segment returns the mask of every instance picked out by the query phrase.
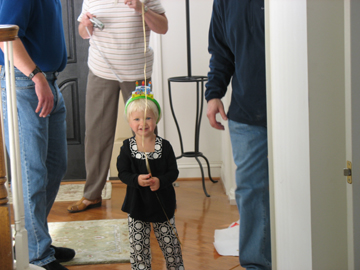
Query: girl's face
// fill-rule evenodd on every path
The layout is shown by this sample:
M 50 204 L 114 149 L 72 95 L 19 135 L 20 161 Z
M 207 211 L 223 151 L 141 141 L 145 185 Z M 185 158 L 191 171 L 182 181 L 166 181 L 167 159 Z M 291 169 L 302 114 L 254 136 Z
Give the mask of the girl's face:
M 154 113 L 150 110 L 147 110 L 145 124 L 144 121 L 144 111 L 136 111 L 131 113 L 128 121 L 130 126 L 134 133 L 138 136 L 142 136 L 146 137 L 154 135 L 154 131 L 156 127 L 156 121 Z

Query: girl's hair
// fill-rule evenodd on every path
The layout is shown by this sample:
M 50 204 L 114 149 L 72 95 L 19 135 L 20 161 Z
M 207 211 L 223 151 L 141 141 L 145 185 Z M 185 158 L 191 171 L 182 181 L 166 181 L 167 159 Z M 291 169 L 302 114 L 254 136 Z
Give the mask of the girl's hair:
M 134 100 L 130 103 L 128 105 L 126 110 L 126 114 L 127 120 L 129 120 L 131 113 L 137 111 L 145 111 L 146 106 L 148 110 L 152 111 L 155 116 L 156 122 L 157 124 L 161 118 L 161 112 L 159 116 L 159 110 L 156 104 L 149 98 L 147 100 L 147 105 L 145 99 L 138 99 Z

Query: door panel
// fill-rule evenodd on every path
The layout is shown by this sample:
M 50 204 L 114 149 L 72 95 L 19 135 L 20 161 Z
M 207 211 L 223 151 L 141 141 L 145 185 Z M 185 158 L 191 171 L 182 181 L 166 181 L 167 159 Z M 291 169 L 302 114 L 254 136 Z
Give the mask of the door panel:
M 85 115 L 85 98 L 88 69 L 87 64 L 88 45 L 88 40 L 83 40 L 78 33 L 78 25 L 77 18 L 81 12 L 82 0 L 62 0 L 63 21 L 68 57 L 67 67 L 59 74 L 58 83 L 64 98 L 67 110 L 67 117 L 66 115 L 67 127 L 68 157 L 68 170 L 63 180 L 68 180 L 85 179 L 86 175 L 84 157 L 84 147 L 85 125 L 84 117 Z
M 348 226 L 348 270 L 355 270 L 360 269 L 360 180 L 360 175 L 359 171 L 360 165 L 360 128 L 359 123 L 360 109 L 359 105 L 360 101 L 360 80 L 359 76 L 360 66 L 360 53 L 358 49 L 360 45 L 360 34 L 358 30 L 360 25 L 360 19 L 358 15 L 360 11 L 360 5 L 359 1 L 351 0 L 344 1 L 345 13 L 345 75 L 346 81 L 345 85 L 346 91 L 346 121 L 346 159 L 352 163 L 352 183 L 348 183 L 345 176 L 344 181 L 347 186 L 347 194 L 348 198 L 347 202 Z M 346 161 L 344 161 L 344 167 L 346 167 Z

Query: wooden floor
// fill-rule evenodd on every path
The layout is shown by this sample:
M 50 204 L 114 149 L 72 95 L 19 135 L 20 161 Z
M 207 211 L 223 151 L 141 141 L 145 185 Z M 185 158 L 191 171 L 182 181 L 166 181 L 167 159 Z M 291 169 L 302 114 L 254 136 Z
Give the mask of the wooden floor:
M 239 219 L 238 211 L 236 206 L 230 205 L 228 199 L 220 182 L 214 184 L 207 180 L 206 183 L 207 190 L 211 197 L 209 198 L 204 195 L 201 181 L 177 180 L 179 185 L 176 189 L 178 209 L 175 214 L 176 221 L 176 225 L 182 245 L 183 258 L 186 270 L 218 270 L 243 269 L 239 264 L 238 257 L 226 256 L 220 256 L 215 250 L 213 245 L 215 229 L 227 228 L 231 223 Z M 121 211 L 121 207 L 123 200 L 126 186 L 118 181 L 113 181 L 112 198 L 109 200 L 103 200 L 103 205 L 99 208 L 88 210 L 84 212 L 72 214 L 68 213 L 66 209 L 69 204 L 68 202 L 56 202 L 53 207 L 49 217 L 49 222 L 108 219 L 127 218 L 126 214 Z M 130 263 L 125 264 L 106 264 L 75 266 L 66 266 L 71 270 L 122 270 L 131 270 Z M 152 266 L 153 270 L 166 270 L 163 256 L 154 235 L 152 234 L 151 242 L 152 256 L 153 257 Z

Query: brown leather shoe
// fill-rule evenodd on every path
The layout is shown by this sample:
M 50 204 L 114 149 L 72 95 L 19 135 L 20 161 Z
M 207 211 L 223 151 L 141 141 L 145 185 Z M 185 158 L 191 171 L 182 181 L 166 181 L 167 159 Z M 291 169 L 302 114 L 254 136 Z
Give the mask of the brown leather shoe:
M 100 207 L 102 203 L 102 199 L 101 197 L 97 199 L 93 200 L 89 200 L 84 197 L 82 197 L 79 201 L 71 205 L 67 208 L 68 212 L 73 213 L 84 211 L 88 209 L 99 207 Z M 87 200 L 91 202 L 88 206 L 82 202 L 84 201 L 82 200 Z

